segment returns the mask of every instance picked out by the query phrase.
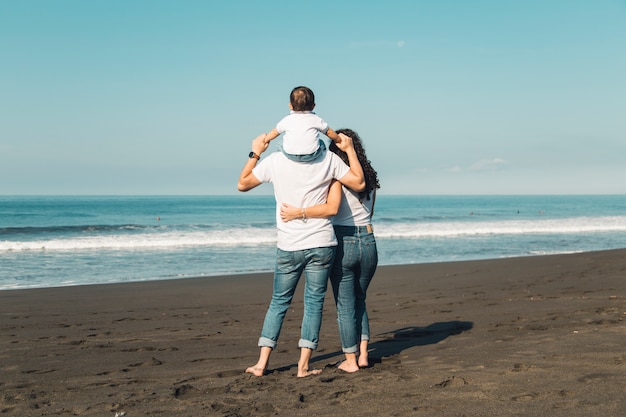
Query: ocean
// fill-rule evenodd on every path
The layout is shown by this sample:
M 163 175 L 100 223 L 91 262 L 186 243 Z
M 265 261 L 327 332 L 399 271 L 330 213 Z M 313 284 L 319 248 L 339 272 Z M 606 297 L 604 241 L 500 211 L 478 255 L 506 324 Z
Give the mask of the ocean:
M 0 196 L 0 290 L 186 278 L 273 271 L 276 251 L 275 204 L 273 196 L 250 194 L 229 196 Z M 626 195 L 553 196 L 394 196 L 378 195 L 373 223 L 379 251 L 379 265 L 408 264 L 498 258 L 591 251 L 626 247 Z

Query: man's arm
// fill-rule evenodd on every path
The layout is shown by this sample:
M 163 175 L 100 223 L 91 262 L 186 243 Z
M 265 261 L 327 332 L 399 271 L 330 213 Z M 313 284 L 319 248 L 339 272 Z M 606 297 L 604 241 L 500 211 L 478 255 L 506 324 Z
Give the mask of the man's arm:
M 305 208 L 295 207 L 283 202 L 280 208 L 280 213 L 281 219 L 285 222 L 296 219 L 306 220 L 308 218 L 326 218 L 331 217 L 337 214 L 341 201 L 342 191 L 342 187 L 341 183 L 337 181 L 333 181 L 329 189 L 326 203 Z
M 240 174 L 237 187 L 238 190 L 243 192 L 251 190 L 261 184 L 251 170 L 256 166 L 258 159 L 252 156 L 245 164 Z M 268 148 L 269 142 L 265 142 L 266 135 L 262 134 L 252 141 L 252 152 L 259 157 Z
M 339 180 L 342 184 L 356 192 L 359 192 L 365 189 L 366 184 L 365 182 L 363 170 L 357 156 L 352 143 L 352 139 L 348 136 L 342 133 L 337 135 L 340 141 L 336 142 L 338 148 L 347 153 L 350 169 L 350 171 L 341 178 Z

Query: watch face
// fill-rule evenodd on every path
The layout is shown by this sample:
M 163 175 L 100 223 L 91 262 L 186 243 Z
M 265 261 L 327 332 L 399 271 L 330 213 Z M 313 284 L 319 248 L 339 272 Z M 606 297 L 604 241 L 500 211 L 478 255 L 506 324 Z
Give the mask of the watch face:
M 250 152 L 249 154 L 249 158 L 254 158 L 255 156 L 254 152 Z

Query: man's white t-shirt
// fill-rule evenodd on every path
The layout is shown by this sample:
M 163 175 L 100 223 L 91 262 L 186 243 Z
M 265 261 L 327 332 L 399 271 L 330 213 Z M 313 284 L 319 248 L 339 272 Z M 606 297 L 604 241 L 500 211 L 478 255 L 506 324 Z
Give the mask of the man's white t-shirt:
M 298 207 L 308 207 L 326 203 L 330 184 L 333 179 L 341 179 L 351 170 L 338 156 L 331 152 L 326 152 L 324 157 L 312 162 L 299 162 L 290 160 L 281 152 L 275 152 L 262 159 L 252 171 L 255 177 L 262 182 L 268 182 L 273 184 L 276 203 L 277 243 L 278 248 L 287 251 L 293 251 L 323 247 L 336 246 L 337 242 L 330 219 L 316 218 L 309 218 L 305 221 L 298 219 L 287 222 L 283 222 L 280 217 L 280 204 L 285 203 Z
M 328 130 L 328 124 L 321 118 L 311 111 L 299 112 L 292 111 L 289 115 L 285 117 L 276 125 L 276 129 L 279 134 L 284 134 L 283 139 L 283 150 L 288 153 L 294 155 L 301 155 L 312 154 L 319 148 L 319 132 L 325 134 Z

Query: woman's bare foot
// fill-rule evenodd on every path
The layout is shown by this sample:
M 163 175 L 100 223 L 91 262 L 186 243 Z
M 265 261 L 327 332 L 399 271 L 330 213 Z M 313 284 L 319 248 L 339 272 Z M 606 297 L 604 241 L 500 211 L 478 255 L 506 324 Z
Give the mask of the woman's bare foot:
M 345 360 L 339 364 L 338 369 L 348 373 L 358 372 L 359 368 L 357 361 L 357 352 L 351 353 L 345 353 Z
M 369 367 L 368 354 L 368 340 L 362 340 L 360 344 L 360 350 L 359 348 L 360 353 L 358 359 L 358 366 L 362 368 L 366 368 Z
M 263 376 L 265 373 L 266 369 L 257 365 L 247 368 L 245 372 L 256 376 L 259 377 Z
M 358 358 L 358 366 L 361 368 L 365 368 L 369 367 L 368 354 L 366 350 L 365 352 L 360 354 Z
M 298 369 L 297 377 L 300 378 L 302 378 L 314 375 L 318 375 L 322 373 L 322 370 L 318 369 L 311 370 L 305 369 Z
M 352 373 L 356 372 L 360 369 L 358 363 L 357 365 L 356 361 L 352 361 L 344 360 L 338 367 L 338 369 L 348 373 Z

